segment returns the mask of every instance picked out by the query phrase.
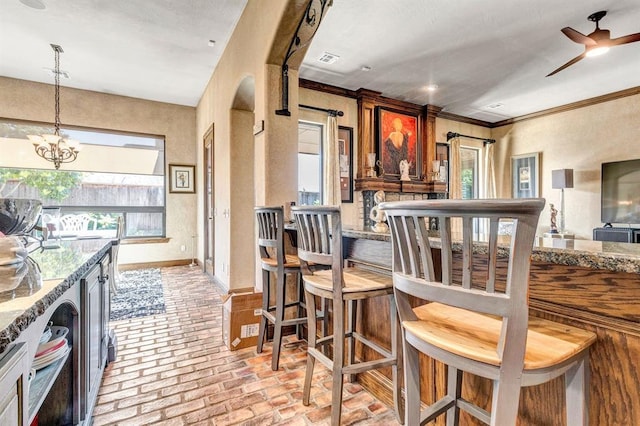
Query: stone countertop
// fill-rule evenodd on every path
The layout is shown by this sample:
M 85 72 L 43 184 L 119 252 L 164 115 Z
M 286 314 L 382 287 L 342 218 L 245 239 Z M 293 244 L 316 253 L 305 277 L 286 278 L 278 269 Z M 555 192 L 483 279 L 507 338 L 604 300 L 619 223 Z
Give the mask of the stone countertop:
M 77 283 L 80 278 L 110 250 L 112 243 L 111 239 L 93 239 L 89 240 L 61 241 L 54 246 L 50 246 L 45 249 L 37 247 L 32 251 L 24 264 L 17 266 L 0 266 L 0 354 L 14 340 L 68 289 Z
M 587 268 L 640 274 L 640 244 L 595 241 L 587 240 L 577 240 L 546 238 L 535 238 L 532 259 L 537 262 L 543 262 L 562 265 L 587 267 Z M 390 234 L 359 230 L 343 229 L 343 236 L 348 238 L 363 239 L 378 241 L 390 241 Z M 486 251 L 487 243 L 477 242 L 474 251 L 481 252 Z M 436 237 L 430 237 L 430 242 L 433 248 L 440 248 L 440 240 Z M 500 250 L 508 250 L 508 245 L 500 245 Z M 454 251 L 456 247 L 454 242 Z

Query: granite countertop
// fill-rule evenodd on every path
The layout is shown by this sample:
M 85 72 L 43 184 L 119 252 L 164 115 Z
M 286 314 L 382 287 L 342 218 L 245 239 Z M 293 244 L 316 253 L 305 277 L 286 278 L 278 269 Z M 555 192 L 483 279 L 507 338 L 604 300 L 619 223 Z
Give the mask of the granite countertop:
M 588 268 L 640 274 L 640 244 L 595 241 L 587 240 L 576 240 L 545 238 L 535 238 L 532 256 L 533 261 L 550 263 L 571 266 L 579 266 Z M 378 233 L 370 231 L 343 229 L 343 236 L 348 238 L 365 239 L 377 241 L 390 241 L 390 233 Z M 434 237 L 430 237 L 431 247 L 440 248 L 440 242 L 435 231 Z M 485 250 L 486 243 L 479 242 L 475 244 L 474 251 L 481 252 Z M 500 250 L 508 250 L 507 244 L 500 245 Z M 456 242 L 453 249 L 456 250 Z
M 33 322 L 67 290 L 72 286 L 95 264 L 99 261 L 110 248 L 113 240 L 107 239 L 88 240 L 62 241 L 53 246 L 43 249 L 38 246 L 30 247 L 30 254 L 24 264 L 16 266 L 0 266 L 0 354 L 12 342 Z

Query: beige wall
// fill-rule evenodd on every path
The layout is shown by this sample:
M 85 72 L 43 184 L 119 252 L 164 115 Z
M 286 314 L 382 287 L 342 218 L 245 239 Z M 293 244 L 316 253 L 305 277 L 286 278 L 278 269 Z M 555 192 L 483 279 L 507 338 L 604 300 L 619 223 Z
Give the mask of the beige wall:
M 280 65 L 267 64 L 276 32 L 290 10 L 291 2 L 287 0 L 270 0 L 267 8 L 262 1 L 250 0 L 247 5 L 197 107 L 197 149 L 198 165 L 202 165 L 202 137 L 211 124 L 215 122 L 214 146 L 215 202 L 215 241 L 214 274 L 217 281 L 229 290 L 257 286 L 254 256 L 248 255 L 255 252 L 255 239 L 253 205 L 279 205 L 296 197 L 296 183 L 297 109 L 290 107 L 291 116 L 276 115 L 275 111 L 280 108 Z M 297 73 L 293 68 L 290 72 L 290 105 L 297 105 Z M 253 105 L 244 101 L 242 109 L 249 114 L 231 114 L 239 96 L 253 100 Z M 253 137 L 253 124 L 265 122 L 265 130 Z M 204 201 L 201 197 L 198 201 L 198 224 L 203 223 L 202 205 Z M 199 240 L 199 259 L 203 254 L 203 243 Z M 247 77 L 252 81 L 252 89 L 246 86 Z M 198 184 L 202 187 L 203 179 L 200 174 Z M 246 143 L 248 133 L 251 139 Z
M 165 147 L 166 163 L 195 164 L 196 154 L 194 146 L 195 136 L 195 108 L 61 87 L 61 107 L 60 118 L 63 124 L 69 125 L 166 136 L 166 143 Z M 170 194 L 166 191 L 166 232 L 171 241 L 167 243 L 122 246 L 119 255 L 120 263 L 154 262 L 189 258 L 191 254 L 191 235 L 196 235 L 196 195 L 188 194 Z M 50 85 L 0 77 L 0 117 L 52 123 L 54 119 L 53 97 L 54 87 Z M 180 250 L 181 244 L 186 246 L 186 252 Z M 2 152 L 3 157 L 9 153 Z
M 497 169 L 504 171 L 497 174 L 498 195 L 502 197 L 509 197 L 511 193 L 510 182 L 510 156 L 519 154 L 535 152 L 541 152 L 541 197 L 547 198 L 547 205 L 541 216 L 538 233 L 548 232 L 550 222 L 549 203 L 554 203 L 557 209 L 560 205 L 560 190 L 551 188 L 551 170 L 569 168 L 574 169 L 574 188 L 565 190 L 566 230 L 576 234 L 577 238 L 592 239 L 592 228 L 601 226 L 600 217 L 600 175 L 601 163 L 605 162 L 640 158 L 640 144 L 638 140 L 640 133 L 640 94 L 565 112 L 519 122 L 512 125 L 492 129 L 491 136 L 498 141 L 496 145 Z

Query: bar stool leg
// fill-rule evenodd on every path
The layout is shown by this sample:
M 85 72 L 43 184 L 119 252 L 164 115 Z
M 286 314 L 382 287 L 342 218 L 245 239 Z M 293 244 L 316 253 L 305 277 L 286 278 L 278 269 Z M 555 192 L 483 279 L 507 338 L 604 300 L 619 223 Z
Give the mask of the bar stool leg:
M 507 426 L 516 424 L 519 400 L 520 392 L 520 382 L 515 376 L 515 371 L 511 374 L 501 374 L 500 380 L 494 380 L 493 387 L 491 414 L 491 426 Z
M 420 376 L 419 353 L 414 347 L 409 344 L 405 338 L 403 341 L 404 369 L 404 376 L 406 392 L 405 395 L 405 423 L 408 425 L 415 425 L 420 424 Z M 403 336 L 405 332 L 403 329 Z
M 345 330 L 344 317 L 345 305 L 334 299 L 333 320 L 333 357 L 332 380 L 332 392 L 331 425 L 340 425 L 342 403 L 343 383 L 344 350 L 345 336 Z
M 347 347 L 347 365 L 351 365 L 355 363 L 355 339 L 353 336 L 357 316 L 358 308 L 361 301 L 351 300 L 346 302 L 347 308 L 347 329 L 346 333 Z M 350 374 L 348 378 L 350 383 L 354 383 L 356 380 L 356 374 Z
M 390 329 L 391 349 L 392 355 L 396 360 L 396 364 L 392 366 L 393 396 L 394 407 L 397 419 L 400 424 L 404 424 L 404 410 L 402 406 L 401 395 L 402 384 L 401 380 L 402 376 L 402 358 L 399 352 L 401 347 L 400 336 L 401 335 L 394 296 L 390 294 L 389 298 L 390 310 Z
M 263 344 L 265 340 L 266 336 L 266 331 L 268 323 L 265 314 L 269 310 L 270 287 L 270 273 L 263 269 L 262 272 L 263 292 L 262 309 L 262 313 L 260 321 L 258 338 L 256 351 L 261 354 L 263 349 Z
M 315 296 L 305 291 L 305 296 L 307 311 L 314 314 L 307 314 L 307 320 L 308 326 L 307 333 L 308 349 L 316 349 L 316 346 L 318 327 L 316 315 L 316 303 Z M 315 358 L 311 353 L 307 353 L 307 365 L 303 389 L 303 405 L 308 406 L 310 398 L 310 390 L 315 362 Z
M 462 377 L 463 371 L 448 365 L 448 377 L 447 392 L 452 400 L 457 401 L 461 396 Z M 457 426 L 459 423 L 459 417 L 460 411 L 456 403 L 447 411 L 446 418 L 446 426 Z
M 588 351 L 583 359 L 565 373 L 565 384 L 566 406 L 567 425 L 580 425 L 587 426 L 589 423 L 588 409 L 589 405 L 589 358 Z
M 276 308 L 274 330 L 272 358 L 272 370 L 277 371 L 279 367 L 279 360 L 282 337 L 282 323 L 284 319 L 285 295 L 285 273 L 279 273 L 276 277 L 276 287 L 275 291 L 276 295 Z
M 308 315 L 308 312 L 305 313 L 306 307 L 304 303 L 304 290 L 302 278 L 302 274 L 297 272 L 296 276 L 297 288 L 297 312 L 298 318 L 304 318 L 305 315 Z M 298 340 L 303 340 L 303 323 L 296 324 L 296 333 Z

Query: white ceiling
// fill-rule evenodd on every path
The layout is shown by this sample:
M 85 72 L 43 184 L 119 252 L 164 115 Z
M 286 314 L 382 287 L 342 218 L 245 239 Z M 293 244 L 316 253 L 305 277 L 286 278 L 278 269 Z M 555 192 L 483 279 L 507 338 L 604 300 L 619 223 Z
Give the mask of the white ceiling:
M 452 113 L 493 122 L 633 87 L 640 86 L 640 42 L 616 47 L 604 56 L 586 59 L 551 77 L 544 76 L 582 52 L 584 47 L 571 41 L 559 31 L 567 25 L 587 35 L 596 27 L 585 18 L 598 10 L 608 11 L 600 27 L 610 29 L 612 38 L 640 31 L 640 1 L 636 0 L 404 0 L 334 0 L 309 49 L 300 72 L 300 77 L 354 90 L 364 88 L 380 91 L 386 96 L 420 104 L 437 105 Z M 247 0 L 65 0 L 23 0 L 27 2 L 44 2 L 45 10 L 30 9 L 18 0 L 0 0 L 0 75 L 52 84 L 54 78 L 42 68 L 53 68 L 53 53 L 49 43 L 62 45 L 61 69 L 69 73 L 71 78 L 60 82 L 64 86 L 191 106 L 196 105 L 218 61 Z M 316 61 L 325 51 L 341 57 L 331 65 Z M 431 82 L 440 88 L 432 94 L 423 88 Z M 213 48 L 206 44 L 211 38 L 217 42 Z M 373 68 L 368 72 L 360 71 L 363 65 Z M 496 103 L 504 105 L 496 109 L 487 108 Z
M 587 36 L 596 26 L 586 18 L 594 12 L 605 9 L 608 13 L 600 23 L 601 28 L 611 29 L 611 38 L 640 32 L 640 0 L 489 0 L 334 0 L 309 49 L 300 72 L 301 77 L 350 89 L 364 88 L 379 91 L 386 96 L 420 104 L 431 104 L 444 107 L 444 111 L 492 122 L 514 117 L 640 85 L 640 42 L 614 47 L 604 56 L 585 59 L 551 77 L 545 78 L 547 74 L 583 52 L 584 48 L 568 39 L 560 30 L 568 25 Z M 325 51 L 341 57 L 335 64 L 327 65 L 317 61 Z M 423 88 L 429 84 L 437 84 L 440 88 L 434 93 L 429 93 Z M 487 106 L 498 103 L 504 105 L 492 110 Z M 361 67 L 367 65 L 373 70 L 363 73 Z
M 0 0 L 0 76 L 10 77 L 52 84 L 54 80 L 43 68 L 54 68 L 54 53 L 49 44 L 59 44 L 65 52 L 60 55 L 60 69 L 69 73 L 70 80 L 62 79 L 61 86 L 65 86 L 151 100 L 193 106 L 197 104 L 248 0 L 73 0 L 25 0 L 25 3 L 42 3 L 47 7 L 42 10 L 31 8 L 17 0 Z M 208 45 L 209 39 L 215 41 L 213 48 Z

